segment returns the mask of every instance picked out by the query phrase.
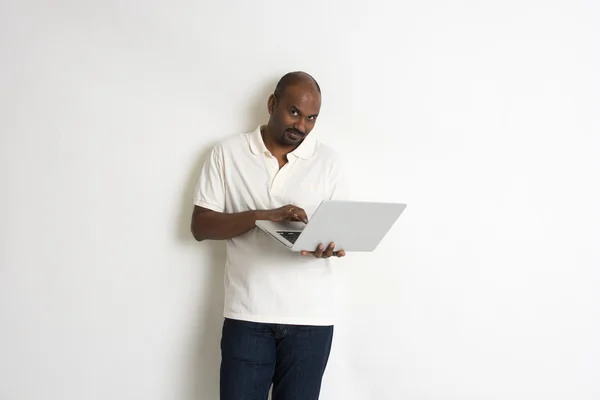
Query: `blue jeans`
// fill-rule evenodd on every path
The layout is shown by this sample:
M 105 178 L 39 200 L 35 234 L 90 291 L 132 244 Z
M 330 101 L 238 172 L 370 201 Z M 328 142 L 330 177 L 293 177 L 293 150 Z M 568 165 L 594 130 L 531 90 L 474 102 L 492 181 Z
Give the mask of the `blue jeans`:
M 273 385 L 272 400 L 318 400 L 322 378 L 326 367 L 331 347 L 334 326 L 307 326 L 258 323 L 229 319 L 224 320 L 221 343 L 220 400 L 266 400 L 272 383 Z

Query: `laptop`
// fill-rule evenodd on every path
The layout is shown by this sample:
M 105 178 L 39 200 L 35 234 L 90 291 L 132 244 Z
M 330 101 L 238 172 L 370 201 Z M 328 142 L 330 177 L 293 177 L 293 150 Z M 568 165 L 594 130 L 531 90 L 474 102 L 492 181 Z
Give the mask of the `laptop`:
M 300 222 L 276 222 L 260 220 L 256 222 L 256 226 L 271 236 L 291 251 L 314 251 L 321 242 L 326 247 L 332 242 L 336 243 L 334 251 L 343 250 L 347 252 L 369 252 L 375 250 L 383 238 L 406 208 L 407 204 L 353 201 L 323 200 L 307 224 Z

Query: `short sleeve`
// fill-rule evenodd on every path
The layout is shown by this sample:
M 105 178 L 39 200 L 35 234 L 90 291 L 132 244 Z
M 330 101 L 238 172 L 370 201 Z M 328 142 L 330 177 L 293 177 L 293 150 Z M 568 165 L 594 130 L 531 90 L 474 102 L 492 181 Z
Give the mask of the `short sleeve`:
M 211 152 L 201 171 L 194 195 L 194 205 L 219 212 L 223 212 L 225 208 L 225 188 L 222 151 L 217 145 Z

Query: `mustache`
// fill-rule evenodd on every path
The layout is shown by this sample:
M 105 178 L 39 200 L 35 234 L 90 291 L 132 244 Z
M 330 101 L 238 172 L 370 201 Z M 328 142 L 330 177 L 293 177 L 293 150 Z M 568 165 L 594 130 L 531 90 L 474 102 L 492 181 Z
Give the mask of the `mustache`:
M 305 136 L 305 133 L 301 131 L 294 128 L 290 129 L 286 129 L 286 132 L 296 133 L 294 134 L 301 136 Z

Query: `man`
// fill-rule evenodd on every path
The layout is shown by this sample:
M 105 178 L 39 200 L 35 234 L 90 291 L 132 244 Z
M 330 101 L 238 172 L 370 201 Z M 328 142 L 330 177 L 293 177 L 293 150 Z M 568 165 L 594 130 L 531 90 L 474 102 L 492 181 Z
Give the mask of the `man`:
M 225 292 L 224 321 L 221 344 L 222 359 L 221 364 L 220 391 L 222 400 L 265 400 L 272 383 L 274 400 L 307 400 L 318 399 L 323 375 L 329 356 L 333 334 L 333 314 L 332 271 L 328 258 L 346 256 L 344 251 L 334 252 L 334 242 L 296 253 L 289 251 L 254 226 L 257 220 L 307 222 L 321 200 L 343 197 L 344 181 L 334 151 L 309 136 L 315 125 L 321 106 L 321 90 L 314 78 L 303 72 L 293 72 L 282 77 L 267 104 L 270 117 L 267 125 L 258 127 L 254 132 L 230 137 L 215 146 L 202 170 L 195 194 L 195 205 L 191 225 L 192 234 L 199 242 L 206 239 L 227 240 L 227 259 L 225 271 Z

